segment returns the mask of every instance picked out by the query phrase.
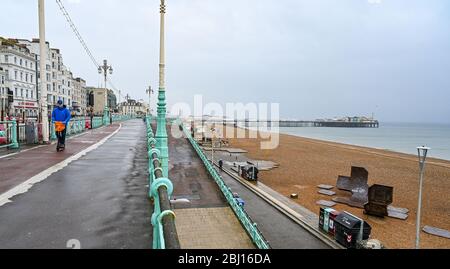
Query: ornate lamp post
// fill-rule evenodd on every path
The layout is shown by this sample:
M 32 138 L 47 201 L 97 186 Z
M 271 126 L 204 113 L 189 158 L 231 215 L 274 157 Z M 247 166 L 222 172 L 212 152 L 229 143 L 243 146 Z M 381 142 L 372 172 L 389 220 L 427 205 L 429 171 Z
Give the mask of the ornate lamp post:
M 421 217 L 422 197 L 423 177 L 424 177 L 425 163 L 426 162 L 427 154 L 430 149 L 431 148 L 423 146 L 417 148 L 418 152 L 419 162 L 420 174 L 419 181 L 419 185 L 418 206 L 417 212 L 416 229 L 416 241 L 415 245 L 416 249 L 420 249 L 420 227 Z
M 161 16 L 160 35 L 160 48 L 159 81 L 158 103 L 157 114 L 158 114 L 157 121 L 157 131 L 155 137 L 157 141 L 157 148 L 160 150 L 161 154 L 160 156 L 163 170 L 163 176 L 167 178 L 168 176 L 168 138 L 166 126 L 166 108 L 165 85 L 165 45 L 164 41 L 165 39 L 164 35 L 165 15 L 166 11 L 165 0 L 161 0 L 160 11 Z
M 113 70 L 112 66 L 108 66 L 107 60 L 104 60 L 103 66 L 99 66 L 98 69 L 99 74 L 104 74 L 105 96 L 105 104 L 103 120 L 105 126 L 108 125 L 109 119 L 109 118 L 108 111 L 109 113 L 108 104 L 108 90 L 106 85 L 108 72 L 109 70 L 109 74 L 112 75 L 113 71 Z

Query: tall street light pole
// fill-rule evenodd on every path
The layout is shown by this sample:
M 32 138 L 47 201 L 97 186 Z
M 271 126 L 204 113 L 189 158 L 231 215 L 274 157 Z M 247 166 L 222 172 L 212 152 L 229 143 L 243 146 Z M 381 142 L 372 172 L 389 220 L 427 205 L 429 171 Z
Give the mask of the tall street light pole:
M 38 5 L 39 25 L 40 59 L 40 93 L 40 121 L 42 128 L 42 140 L 45 145 L 49 142 L 49 128 L 48 113 L 47 92 L 46 69 L 47 50 L 46 46 L 45 29 L 45 4 L 44 0 L 39 0 Z
M 112 66 L 108 66 L 108 64 L 107 60 L 104 60 L 103 65 L 104 66 L 99 66 L 98 69 L 99 74 L 104 74 L 104 78 L 105 94 L 105 99 L 104 118 L 104 125 L 108 125 L 109 120 L 108 111 L 109 111 L 108 106 L 108 97 L 107 80 L 108 70 L 110 75 L 112 75 L 113 71 L 113 70 Z
M 418 206 L 417 212 L 416 227 L 416 240 L 415 245 L 416 249 L 420 249 L 420 237 L 421 223 L 420 225 L 421 219 L 422 195 L 423 180 L 426 160 L 428 151 L 430 150 L 430 148 L 423 146 L 417 148 L 418 152 L 419 162 L 420 174 L 419 181 L 419 185 Z
M 160 29 L 160 53 L 159 76 L 159 85 L 158 100 L 158 104 L 157 131 L 155 137 L 157 141 L 157 147 L 161 153 L 161 158 L 163 173 L 164 177 L 168 178 L 168 160 L 169 156 L 168 151 L 168 138 L 166 126 L 166 107 L 165 84 L 165 37 L 164 32 L 166 7 L 165 4 L 165 0 L 161 0 L 160 11 L 161 16 Z

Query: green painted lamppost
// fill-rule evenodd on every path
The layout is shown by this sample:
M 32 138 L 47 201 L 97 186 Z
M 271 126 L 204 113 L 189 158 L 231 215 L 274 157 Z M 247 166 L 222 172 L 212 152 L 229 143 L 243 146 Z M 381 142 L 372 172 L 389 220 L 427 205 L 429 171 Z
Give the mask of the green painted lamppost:
M 103 66 L 99 66 L 98 69 L 99 74 L 104 74 L 105 98 L 105 105 L 103 118 L 103 122 L 106 127 L 109 123 L 109 118 L 108 97 L 108 90 L 106 85 L 108 72 L 109 70 L 109 74 L 112 75 L 113 71 L 113 70 L 112 66 L 108 66 L 107 60 L 104 60 Z
M 160 35 L 160 48 L 159 81 L 158 103 L 157 114 L 157 131 L 155 137 L 157 141 L 156 147 L 160 150 L 161 155 L 160 155 L 164 177 L 168 178 L 168 160 L 169 156 L 168 149 L 168 138 L 166 126 L 166 107 L 165 84 L 165 57 L 164 28 L 166 8 L 165 4 L 165 0 L 161 0 L 160 11 L 161 16 Z

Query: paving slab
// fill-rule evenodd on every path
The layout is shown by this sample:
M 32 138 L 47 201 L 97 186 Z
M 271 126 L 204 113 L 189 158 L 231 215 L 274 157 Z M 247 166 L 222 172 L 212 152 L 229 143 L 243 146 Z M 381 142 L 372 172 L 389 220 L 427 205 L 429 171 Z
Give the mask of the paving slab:
M 319 184 L 321 185 L 316 186 L 321 189 L 330 190 L 334 188 L 335 187 L 331 185 Z
M 429 234 L 450 239 L 450 231 L 434 227 L 429 226 L 425 226 L 423 229 L 423 231 Z
M 336 195 L 336 192 L 328 190 L 319 190 L 318 193 L 321 194 L 329 196 L 333 196 Z
M 183 249 L 255 249 L 255 247 L 231 209 L 228 207 L 222 207 L 218 208 L 201 208 L 179 209 L 175 210 L 176 218 L 176 225 L 181 247 Z
M 321 206 L 332 207 L 336 206 L 336 203 L 331 201 L 324 200 L 320 200 L 315 203 Z

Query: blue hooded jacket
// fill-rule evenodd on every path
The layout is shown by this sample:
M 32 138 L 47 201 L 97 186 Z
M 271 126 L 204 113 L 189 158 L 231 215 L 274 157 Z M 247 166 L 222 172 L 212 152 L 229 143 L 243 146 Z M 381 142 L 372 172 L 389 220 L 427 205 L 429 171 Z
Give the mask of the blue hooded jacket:
M 70 112 L 67 108 L 63 107 L 57 107 L 53 110 L 52 115 L 52 122 L 64 122 L 66 126 L 68 124 L 71 118 L 71 116 Z

